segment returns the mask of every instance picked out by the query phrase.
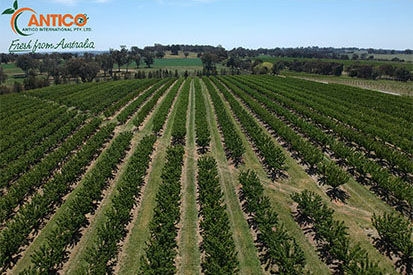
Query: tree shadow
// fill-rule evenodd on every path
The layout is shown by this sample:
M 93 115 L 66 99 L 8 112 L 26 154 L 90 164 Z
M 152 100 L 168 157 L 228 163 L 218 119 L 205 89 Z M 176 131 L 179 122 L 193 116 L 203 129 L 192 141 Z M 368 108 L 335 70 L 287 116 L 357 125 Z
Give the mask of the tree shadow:
M 270 179 L 271 177 L 272 182 L 274 182 L 278 179 L 288 179 L 288 175 L 286 171 L 280 170 L 271 170 L 270 172 L 269 170 L 269 174 L 268 172 Z
M 405 200 L 401 201 L 403 200 L 398 199 L 394 196 L 387 190 L 376 185 L 374 185 L 369 189 L 373 192 L 378 196 L 384 201 L 395 208 L 398 211 L 407 217 L 412 221 L 413 219 L 413 206 L 409 204 L 409 202 Z
M 380 238 L 373 238 L 373 244 L 378 251 L 382 254 L 386 256 L 390 259 L 396 258 L 395 266 L 401 274 L 413 274 L 413 256 L 408 253 L 405 255 L 393 248 L 392 247 L 389 243 L 384 240 Z
M 315 166 L 308 166 L 307 170 L 306 168 L 305 171 L 306 173 L 311 176 L 317 175 L 317 167 Z
M 346 200 L 350 198 L 350 197 L 347 192 L 339 188 L 330 188 L 326 193 L 330 198 L 332 200 L 341 201 L 342 203 L 346 203 Z
M 413 256 L 406 255 L 402 255 L 400 259 L 396 261 L 395 265 L 398 270 L 399 268 L 399 272 L 401 273 L 405 272 L 405 274 L 413 274 Z
M 234 158 L 233 157 L 232 162 L 236 168 L 239 168 L 240 165 L 244 164 L 244 162 L 242 158 L 243 157 L 236 157 L 238 158 Z
M 392 259 L 392 252 L 388 244 L 380 238 L 374 237 L 373 240 L 373 244 L 376 249 L 382 254 L 385 255 L 391 259 Z
M 309 227 L 308 226 L 314 223 L 314 220 L 309 217 L 309 216 L 301 214 L 298 210 L 297 212 L 293 213 L 294 219 L 299 225 L 303 227 L 305 226 Z M 313 229 L 314 228 L 310 227 L 306 230 L 313 231 Z
M 200 147 L 197 149 L 197 153 L 201 155 L 202 155 L 208 152 L 209 150 L 208 146 L 203 146 L 205 147 Z

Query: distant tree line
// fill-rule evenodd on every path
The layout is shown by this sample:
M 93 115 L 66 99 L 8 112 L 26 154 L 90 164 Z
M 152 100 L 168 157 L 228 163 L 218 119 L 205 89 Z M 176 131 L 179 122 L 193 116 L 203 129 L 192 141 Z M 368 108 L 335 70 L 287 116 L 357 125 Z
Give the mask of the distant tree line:
M 410 71 L 402 67 L 396 67 L 390 64 L 386 64 L 377 66 L 370 65 L 354 64 L 346 67 L 346 71 L 350 77 L 355 77 L 367 79 L 388 79 L 406 82 L 409 80 L 413 80 L 413 76 Z
M 401 51 L 392 50 L 374 49 L 345 48 L 335 48 L 329 47 L 325 48 L 315 47 L 286 48 L 279 48 L 269 49 L 261 48 L 254 50 L 239 47 L 233 49 L 228 52 L 229 55 L 233 55 L 241 57 L 255 57 L 261 55 L 266 55 L 276 57 L 306 58 L 335 59 L 339 59 L 344 60 L 349 59 L 349 55 L 353 54 L 354 58 L 361 59 L 368 59 L 368 55 L 375 54 L 413 54 L 412 50 L 408 49 Z M 357 52 L 366 52 L 366 53 L 358 55 Z
M 344 66 L 343 64 L 334 62 L 314 61 L 300 61 L 296 60 L 292 62 L 285 62 L 281 61 L 274 64 L 273 72 L 278 73 L 282 69 L 287 68 L 294 71 L 298 72 L 302 72 L 318 74 L 325 75 L 332 75 L 339 76 L 342 74 Z
M 409 80 L 413 80 L 413 76 L 410 71 L 402 67 L 394 66 L 390 64 L 372 65 L 357 63 L 345 66 L 341 63 L 335 62 L 328 62 L 320 60 L 316 61 L 303 61 L 295 60 L 291 62 L 285 61 L 280 61 L 273 64 L 272 73 L 277 74 L 284 69 L 288 69 L 292 71 L 326 75 L 341 76 L 344 70 L 350 77 L 354 77 L 366 79 L 384 79 L 401 81 L 405 82 Z
M 276 57 L 304 58 L 325 59 L 350 59 L 349 54 L 353 60 L 374 58 L 373 54 L 413 54 L 413 50 L 409 49 L 403 50 L 374 49 L 346 48 L 316 47 L 282 48 L 277 47 L 272 49 L 263 48 L 255 49 L 248 49 L 241 47 L 231 49 L 227 51 L 222 46 L 198 45 L 184 45 L 176 44 L 168 45 L 154 44 L 154 46 L 147 46 L 142 49 L 137 47 L 133 47 L 129 50 L 123 45 L 120 50 L 111 50 L 110 54 L 124 65 L 136 61 L 133 57 L 143 57 L 148 53 L 152 54 L 155 58 L 164 58 L 165 52 L 170 51 L 172 55 L 177 55 L 182 51 L 186 57 L 191 52 L 196 53 L 199 58 L 204 54 L 225 51 L 226 55 L 236 57 L 243 59 L 248 58 L 254 58 L 261 55 Z M 15 54 L 3 54 L 0 54 L 0 63 L 5 63 L 14 62 L 17 57 Z M 71 53 L 61 53 L 60 55 L 66 60 L 78 55 Z M 43 54 L 31 54 L 36 57 Z M 395 61 L 402 61 L 395 56 Z
M 413 54 L 412 50 L 401 51 L 376 49 L 364 49 L 368 53 L 356 54 L 363 49 L 354 48 L 326 48 L 312 47 L 300 48 L 248 49 L 240 47 L 228 51 L 221 46 L 197 45 L 181 45 L 177 44 L 169 45 L 156 44 L 142 48 L 134 46 L 129 49 L 122 45 L 119 49 L 111 49 L 107 52 L 85 53 L 33 53 L 21 55 L 11 54 L 0 54 L 0 61 L 5 64 L 14 63 L 23 70 L 24 75 L 15 75 L 14 78 L 19 77 L 24 78 L 23 82 L 16 81 L 12 87 L 1 86 L 0 94 L 11 90 L 15 92 L 47 86 L 51 83 L 58 84 L 73 82 L 90 82 L 96 80 L 117 80 L 121 79 L 174 76 L 178 75 L 178 72 L 162 71 L 146 72 L 138 70 L 144 64 L 146 68 L 151 68 L 156 59 L 164 58 L 167 52 L 174 56 L 182 53 L 186 59 L 190 53 L 195 53 L 197 57 L 201 59 L 203 66 L 202 71 L 195 71 L 196 75 L 239 74 L 245 73 L 262 74 L 277 74 L 282 70 L 287 69 L 295 71 L 327 75 L 341 75 L 343 71 L 352 77 L 371 79 L 382 78 L 403 81 L 412 80 L 411 72 L 403 68 L 389 64 L 381 65 L 370 65 L 355 63 L 359 60 L 373 58 L 367 54 Z M 286 57 L 298 59 L 293 61 L 280 61 L 273 64 L 259 59 L 263 55 L 274 57 Z M 353 64 L 344 67 L 342 61 L 332 61 L 324 59 L 348 60 L 352 52 L 351 60 L 355 60 Z M 0 84 L 4 83 L 8 77 L 2 68 L 0 74 Z M 129 70 L 134 64 L 134 76 Z M 191 73 L 187 71 L 183 74 L 186 78 Z M 103 73 L 103 77 L 96 79 L 99 73 Z M 310 58 L 314 60 L 299 60 L 300 58 Z M 218 63 L 223 65 L 218 71 L 217 67 Z M 394 61 L 403 61 L 395 57 Z

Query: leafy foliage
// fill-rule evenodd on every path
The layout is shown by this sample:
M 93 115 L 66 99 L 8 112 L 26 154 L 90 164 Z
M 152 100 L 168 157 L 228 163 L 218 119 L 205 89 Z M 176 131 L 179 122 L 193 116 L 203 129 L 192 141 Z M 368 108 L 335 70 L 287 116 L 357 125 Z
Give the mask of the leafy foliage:
M 146 80 L 128 80 L 119 82 L 117 81 L 93 83 L 88 83 L 80 85 L 56 85 L 31 93 L 31 95 L 42 99 L 54 101 L 60 104 L 73 107 L 82 111 L 89 111 L 96 115 L 100 114 L 108 109 L 109 111 L 104 114 L 108 116 L 112 115 L 115 111 L 112 106 L 118 103 L 123 104 L 127 104 L 122 99 L 129 96 L 134 96 L 142 86 L 147 85 L 148 81 Z
M 35 191 L 35 189 L 43 185 L 46 180 L 51 176 L 55 170 L 59 168 L 59 163 L 63 162 L 66 158 L 72 154 L 72 151 L 77 149 L 89 136 L 96 128 L 99 122 L 98 120 L 95 120 L 93 124 L 83 128 L 75 134 L 67 139 L 58 149 L 43 157 L 42 161 L 35 163 L 28 172 L 25 173 L 13 183 L 6 194 L 0 198 L 0 221 L 5 221 L 10 215 L 15 207 L 19 205 L 24 199 Z M 18 171 L 15 166 L 7 167 L 14 170 L 10 170 L 4 174 L 6 175 Z M 69 133 L 64 127 L 62 128 L 66 134 L 70 134 L 70 126 L 69 129 Z M 69 118 L 74 113 L 68 113 Z M 36 160 L 39 156 L 34 156 Z M 36 162 L 33 160 L 29 160 L 30 161 Z M 78 121 L 74 123 L 80 123 Z
M 104 115 L 107 117 L 111 116 L 124 106 L 139 94 L 140 94 L 139 98 L 142 98 L 143 96 L 142 92 L 149 87 L 159 85 L 164 82 L 157 79 L 146 79 L 141 81 L 139 86 L 135 90 L 119 100 L 115 103 L 110 106 L 104 111 Z M 134 104 L 130 104 L 125 108 L 130 108 L 129 106 Z M 143 93 L 146 94 L 148 93 Z M 136 110 L 136 105 L 135 108 Z
M 413 271 L 413 243 L 412 239 L 413 233 L 413 226 L 408 220 L 401 216 L 396 214 L 385 214 L 382 216 L 377 216 L 375 213 L 372 218 L 372 222 L 378 232 L 380 238 L 376 242 L 379 248 L 389 253 L 393 253 L 399 257 L 399 261 L 395 265 L 407 274 L 411 274 Z

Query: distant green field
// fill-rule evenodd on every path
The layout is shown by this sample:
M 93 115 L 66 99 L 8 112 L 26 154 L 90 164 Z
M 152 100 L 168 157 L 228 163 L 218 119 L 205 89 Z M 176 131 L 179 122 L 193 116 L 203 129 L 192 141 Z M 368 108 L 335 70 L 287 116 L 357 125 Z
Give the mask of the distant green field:
M 341 77 L 334 76 L 316 75 L 318 74 L 301 73 L 289 71 L 283 71 L 282 74 L 288 76 L 293 77 L 320 82 L 341 84 L 374 90 L 378 91 L 394 93 L 398 94 L 403 95 L 413 96 L 413 81 L 404 82 L 389 80 L 373 80 L 357 78 L 353 78 L 346 76 L 339 76 Z
M 363 54 L 367 54 L 367 56 L 374 56 L 375 59 L 390 60 L 397 58 L 401 60 L 403 60 L 407 62 L 413 62 L 413 54 L 406 54 L 402 53 L 396 54 L 370 54 L 366 51 L 365 50 L 363 51 L 355 51 L 354 53 L 356 54 L 360 56 Z M 351 58 L 353 54 L 353 53 L 350 53 L 347 55 Z
M 21 74 L 25 73 L 21 69 L 17 67 L 15 63 L 9 63 L 7 64 L 1 64 L 1 66 L 4 70 L 6 74 L 10 77 L 12 77 L 12 74 Z
M 15 63 L 12 63 L 4 64 L 2 62 L 1 67 L 6 70 L 16 68 Z
M 411 54 L 373 54 L 374 58 L 377 59 L 381 59 L 392 60 L 394 58 L 398 58 L 407 62 L 413 62 L 413 55 Z
M 15 65 L 15 63 L 11 63 L 7 64 L 1 64 L 1 66 L 4 70 L 8 77 L 5 83 L 5 85 L 10 87 L 15 83 L 13 82 L 18 82 L 23 83 L 23 78 L 17 78 L 13 77 L 16 75 L 20 75 L 24 74 L 23 70 L 22 70 Z

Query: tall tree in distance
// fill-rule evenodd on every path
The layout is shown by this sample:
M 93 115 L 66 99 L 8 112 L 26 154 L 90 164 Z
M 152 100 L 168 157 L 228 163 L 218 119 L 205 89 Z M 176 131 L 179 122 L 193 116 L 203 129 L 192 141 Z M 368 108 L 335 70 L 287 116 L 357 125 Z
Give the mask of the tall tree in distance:
M 8 77 L 6 73 L 4 72 L 3 67 L 0 66 L 0 83 L 4 83 L 7 79 L 7 77 Z
M 412 73 L 404 68 L 397 68 L 394 73 L 395 75 L 396 80 L 404 82 L 406 82 L 410 79 L 413 79 Z
M 151 68 L 150 67 L 154 62 L 154 55 L 153 53 L 149 51 L 145 51 L 143 55 L 144 61 L 147 66 L 147 68 Z
M 104 53 L 104 54 L 97 56 L 96 59 L 97 61 L 104 73 L 104 77 L 106 78 L 106 74 L 109 73 L 109 74 L 112 78 L 112 74 L 114 63 L 114 59 L 113 61 L 112 55 L 108 54 L 109 53 Z
M 16 66 L 20 68 L 25 72 L 26 76 L 28 76 L 28 74 L 29 70 L 33 70 L 38 69 L 40 63 L 31 56 L 27 54 L 25 54 L 19 56 L 16 61 Z
M 179 54 L 180 46 L 178 45 L 172 45 L 171 48 L 171 55 L 177 55 Z
M 165 55 L 165 52 L 160 50 L 155 52 L 157 53 L 155 54 L 156 58 L 162 59 Z
M 120 50 L 115 50 L 111 49 L 110 52 L 111 55 L 115 62 L 117 63 L 118 67 L 118 72 L 120 72 L 121 65 L 122 66 L 126 64 L 128 60 L 127 59 L 128 52 L 126 48 L 125 47 L 121 47 L 123 48 L 119 51 Z
M 40 64 L 40 72 L 45 73 L 47 73 L 47 79 L 48 79 L 56 73 L 60 64 L 60 60 L 58 56 L 59 55 L 45 55 Z
M 79 59 L 71 59 L 71 60 L 67 62 L 66 67 L 69 74 L 74 78 L 80 77 L 83 83 L 84 82 L 91 82 L 96 77 L 98 72 L 99 72 L 99 65 L 95 62 L 94 61 L 88 62 L 86 60 L 77 58 Z
M 208 76 L 211 75 L 215 75 L 217 74 L 216 67 L 216 63 L 218 60 L 218 59 L 217 55 L 210 53 L 204 53 L 201 58 L 203 65 L 203 73 Z
M 130 55 L 131 55 L 136 64 L 136 68 L 139 69 L 141 60 L 141 55 L 142 49 L 141 51 L 138 47 L 134 46 L 132 47 L 131 48 Z

